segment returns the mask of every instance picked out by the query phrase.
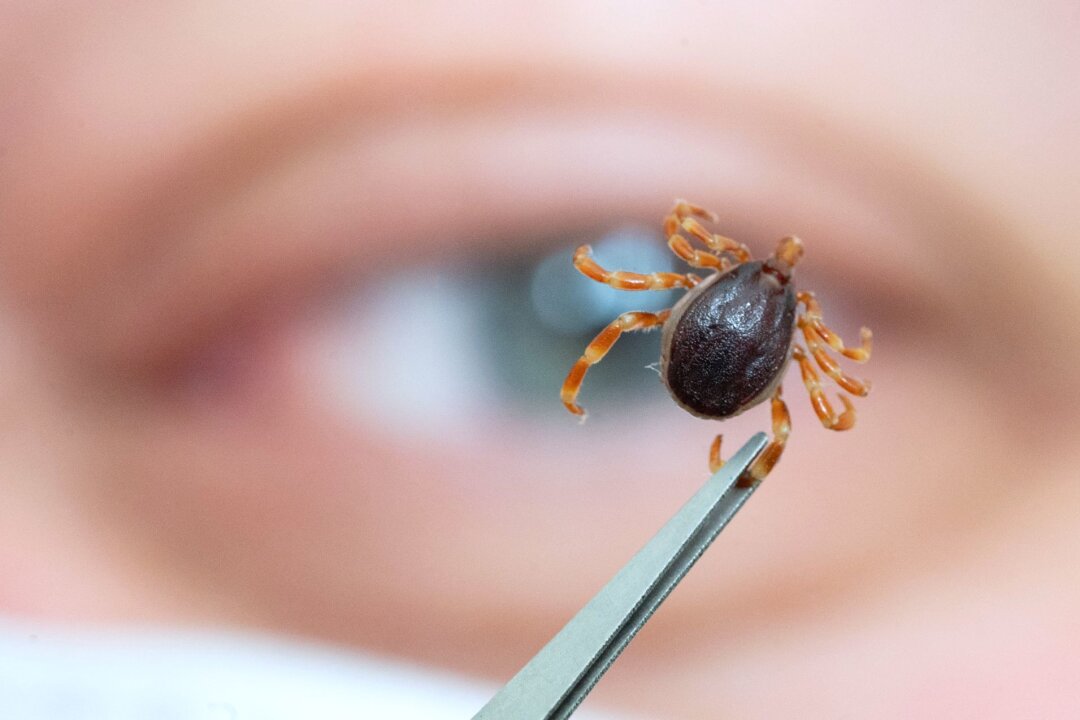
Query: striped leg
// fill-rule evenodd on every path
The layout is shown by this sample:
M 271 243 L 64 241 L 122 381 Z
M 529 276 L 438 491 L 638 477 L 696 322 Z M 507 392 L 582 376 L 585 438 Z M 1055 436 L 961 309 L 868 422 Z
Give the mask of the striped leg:
M 708 231 L 695 217 L 714 222 L 718 220 L 715 214 L 700 206 L 694 205 L 683 200 L 677 200 L 675 205 L 664 221 L 664 230 L 669 247 L 677 255 L 693 267 L 714 268 L 723 272 L 734 264 L 727 258 L 719 256 L 726 252 L 734 255 L 739 263 L 750 260 L 749 250 L 742 244 L 731 239 Z M 681 232 L 683 230 L 704 243 L 712 252 L 707 252 L 695 249 Z
M 716 216 L 712 213 L 699 206 L 693 205 L 682 200 L 678 200 L 670 213 L 664 219 L 664 232 L 669 247 L 678 257 L 691 266 L 697 268 L 715 269 L 721 271 L 728 269 L 732 265 L 728 259 L 719 257 L 712 253 L 696 249 L 692 246 L 687 238 L 680 233 L 684 222 L 692 215 L 711 220 L 716 222 Z
M 591 256 L 591 246 L 582 244 L 574 254 L 574 267 L 587 277 L 615 288 L 625 290 L 664 290 L 676 288 L 692 288 L 701 280 L 697 276 L 663 272 L 644 274 L 622 271 L 609 271 L 599 266 Z
M 681 227 L 695 237 L 703 242 L 713 251 L 717 253 L 727 252 L 732 254 L 741 262 L 748 262 L 751 258 L 749 250 L 745 245 L 734 240 L 708 231 L 703 225 L 693 218 L 682 219 Z
M 665 310 L 658 313 L 638 312 L 628 312 L 621 315 L 598 334 L 571 369 L 564 382 L 561 393 L 562 402 L 570 412 L 581 417 L 583 422 L 587 413 L 575 402 L 586 373 L 590 367 L 600 361 L 624 332 L 650 329 L 662 325 L 670 315 L 670 310 Z
M 820 378 L 805 352 L 800 346 L 796 345 L 793 349 L 793 357 L 799 364 L 803 381 L 810 395 L 812 407 L 825 428 L 838 431 L 847 430 L 855 425 L 855 411 L 853 406 L 846 396 L 840 393 L 839 397 L 845 408 L 844 412 L 837 414 L 826 397 L 821 385 Z
M 782 398 L 782 387 L 778 386 L 771 399 L 771 408 L 773 439 L 763 450 L 744 476 L 739 479 L 739 485 L 743 487 L 754 485 L 764 479 L 780 459 L 790 433 L 790 416 L 786 404 Z M 711 446 L 710 453 L 710 471 L 714 473 L 720 469 L 724 463 L 720 455 L 722 435 L 718 435 Z
M 870 383 L 852 378 L 841 371 L 836 361 L 827 353 L 823 344 L 823 340 L 804 314 L 798 318 L 798 325 L 802 332 L 810 352 L 823 372 L 835 381 L 842 388 L 855 396 L 865 396 L 869 393 Z
M 799 302 L 803 303 L 806 308 L 805 318 L 816 333 L 827 345 L 835 351 L 857 362 L 865 362 L 870 358 L 872 346 L 872 333 L 869 328 L 863 327 L 860 331 L 860 348 L 847 348 L 840 337 L 826 326 L 823 321 L 822 311 L 813 293 L 809 292 L 799 292 L 797 296 Z

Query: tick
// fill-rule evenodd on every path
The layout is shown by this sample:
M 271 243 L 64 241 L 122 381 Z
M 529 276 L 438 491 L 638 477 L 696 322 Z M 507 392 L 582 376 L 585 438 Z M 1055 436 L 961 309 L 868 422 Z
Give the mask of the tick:
M 711 271 L 707 276 L 661 272 L 647 274 L 605 270 L 592 259 L 589 245 L 580 246 L 574 254 L 573 267 L 591 279 L 622 290 L 688 290 L 671 309 L 658 312 L 624 312 L 596 336 L 570 371 L 562 387 L 561 398 L 568 411 L 585 419 L 585 410 L 575 402 L 587 370 L 602 359 L 624 332 L 662 328 L 660 376 L 675 402 L 690 413 L 703 418 L 726 420 L 770 399 L 773 437 L 741 482 L 750 485 L 763 479 L 779 460 L 790 433 L 790 418 L 780 382 L 791 359 L 797 362 L 814 411 L 826 429 L 841 431 L 854 427 L 855 410 L 847 395 L 866 396 L 871 385 L 844 374 L 832 352 L 861 363 L 869 359 L 873 336 L 867 327 L 860 330 L 860 347 L 850 348 L 824 322 L 821 308 L 812 292 L 795 290 L 793 270 L 803 254 L 803 244 L 797 237 L 783 237 L 773 254 L 763 261 L 754 261 L 744 244 L 709 231 L 698 219 L 717 222 L 716 214 L 680 199 L 664 219 L 664 231 L 669 248 L 691 267 Z M 825 394 L 818 368 L 844 392 L 838 394 L 844 410 L 837 412 Z M 720 454 L 722 435 L 716 436 L 708 456 L 712 473 L 724 465 Z M 689 237 L 701 242 L 708 250 L 694 247 Z M 806 347 L 795 340 L 798 330 Z

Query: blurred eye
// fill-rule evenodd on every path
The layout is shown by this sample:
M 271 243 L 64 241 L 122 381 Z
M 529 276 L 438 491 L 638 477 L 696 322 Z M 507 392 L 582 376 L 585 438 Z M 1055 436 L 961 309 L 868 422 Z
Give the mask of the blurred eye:
M 416 268 L 373 286 L 366 285 L 335 305 L 314 343 L 320 388 L 333 404 L 356 420 L 410 432 L 467 432 L 479 423 L 496 422 L 510 415 L 533 422 L 571 422 L 557 395 L 567 371 L 598 331 L 627 309 L 654 311 L 669 307 L 678 299 L 679 291 L 626 293 L 585 278 L 572 267 L 573 250 L 584 241 L 593 245 L 595 259 L 606 268 L 645 272 L 678 270 L 659 233 L 630 225 L 597 237 L 571 237 L 544 244 L 545 254 L 500 255 L 498 260 L 472 258 L 453 265 Z M 645 402 L 665 401 L 666 395 L 656 373 L 647 367 L 659 361 L 659 332 L 625 334 L 602 363 L 591 371 L 582 395 L 591 412 L 602 414 Z

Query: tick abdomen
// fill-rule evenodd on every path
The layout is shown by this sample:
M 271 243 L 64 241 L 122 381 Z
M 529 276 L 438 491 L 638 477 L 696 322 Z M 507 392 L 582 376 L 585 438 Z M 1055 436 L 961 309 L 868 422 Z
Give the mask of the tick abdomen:
M 565 379 L 559 396 L 567 410 L 584 420 L 585 411 L 576 401 L 587 370 L 601 360 L 623 333 L 662 327 L 661 377 L 676 403 L 694 415 L 722 420 L 740 413 L 771 397 L 772 439 L 739 482 L 750 486 L 765 477 L 779 460 L 791 431 L 790 415 L 779 388 L 788 360 L 796 360 L 814 412 L 827 430 L 843 431 L 855 426 L 855 409 L 845 394 L 838 396 L 844 408 L 838 412 L 826 396 L 817 367 L 843 390 L 854 396 L 866 396 L 870 385 L 844 373 L 830 351 L 860 363 L 869 360 L 873 336 L 867 327 L 860 330 L 860 347 L 847 347 L 837 333 L 825 324 L 820 305 L 810 291 L 795 292 L 791 271 L 803 255 L 803 244 L 795 235 L 782 238 L 767 261 L 751 262 L 749 250 L 737 241 L 711 232 L 699 220 L 717 221 L 714 212 L 679 199 L 663 221 L 668 247 L 692 268 L 724 270 L 703 280 L 696 275 L 666 272 L 642 273 L 604 269 L 592 259 L 589 245 L 582 245 L 574 252 L 574 267 L 588 278 L 624 290 L 689 288 L 672 310 L 623 313 L 605 327 L 586 348 Z M 709 451 L 709 468 L 714 474 L 724 465 L 721 454 L 722 436 L 718 434 Z M 796 326 L 805 339 L 806 348 L 793 341 Z M 796 316 L 796 305 L 805 305 L 805 312 Z M 698 248 L 691 240 L 700 241 L 707 249 Z
M 707 279 L 681 299 L 664 325 L 662 339 L 661 375 L 674 399 L 689 412 L 703 417 L 724 418 L 735 415 L 757 403 L 775 388 L 789 359 L 796 316 L 796 293 L 791 285 L 763 268 L 764 262 L 756 261 L 741 264 L 727 272 Z

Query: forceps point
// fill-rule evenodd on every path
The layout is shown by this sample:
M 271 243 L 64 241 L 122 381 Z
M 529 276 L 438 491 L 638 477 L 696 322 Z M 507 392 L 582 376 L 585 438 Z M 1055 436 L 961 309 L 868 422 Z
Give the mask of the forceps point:
M 628 644 L 757 487 L 739 487 L 735 483 L 766 444 L 764 432 L 753 436 L 661 529 L 475 716 L 472 720 L 562 720 L 570 716 Z

